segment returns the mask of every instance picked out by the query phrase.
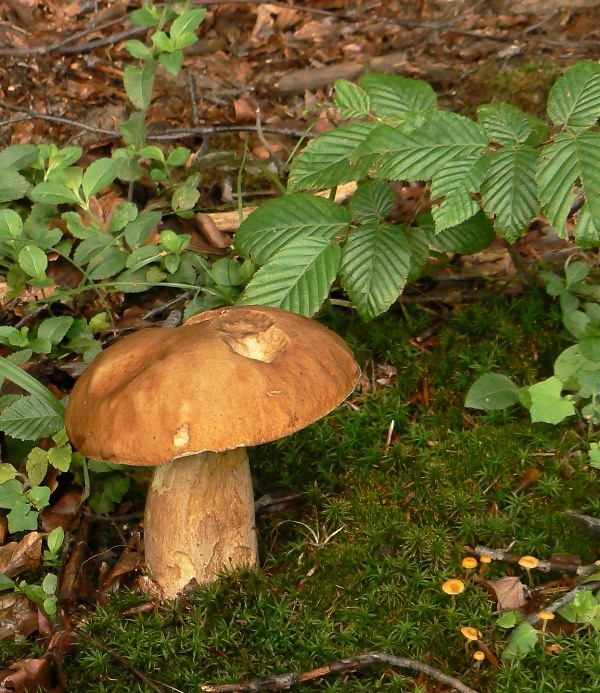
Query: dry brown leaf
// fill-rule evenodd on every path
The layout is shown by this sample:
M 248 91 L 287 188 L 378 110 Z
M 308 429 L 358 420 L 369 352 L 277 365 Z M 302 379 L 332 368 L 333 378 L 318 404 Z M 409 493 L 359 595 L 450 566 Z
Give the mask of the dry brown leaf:
M 140 568 L 143 564 L 144 560 L 142 554 L 136 551 L 124 551 L 119 558 L 99 587 L 99 592 L 116 589 L 119 585 L 119 577 Z
M 495 591 L 497 598 L 497 605 L 499 610 L 511 610 L 518 609 L 526 603 L 524 587 L 519 578 L 507 576 L 493 581 L 488 581 L 488 583 Z
M 41 514 L 41 527 L 45 532 L 49 532 L 60 525 L 64 530 L 68 530 L 79 507 L 81 499 L 81 491 L 73 489 L 64 494 L 59 500 L 50 507 L 44 509 Z
M 515 490 L 517 491 L 521 491 L 537 481 L 541 475 L 541 470 L 536 467 L 532 467 L 524 474 L 520 481 Z
M 20 542 L 12 542 L 0 548 L 0 572 L 12 578 L 25 570 L 37 568 L 39 566 L 41 559 L 42 535 L 37 532 L 29 532 L 22 538 Z
M 28 637 L 38 630 L 38 610 L 36 606 L 32 604 L 26 596 L 20 593 L 9 593 L 0 597 L 0 640 L 5 638 L 22 639 Z
M 46 658 L 38 659 L 23 659 L 16 662 L 0 673 L 0 693 L 27 693 L 40 690 L 48 690 L 51 684 L 50 660 Z

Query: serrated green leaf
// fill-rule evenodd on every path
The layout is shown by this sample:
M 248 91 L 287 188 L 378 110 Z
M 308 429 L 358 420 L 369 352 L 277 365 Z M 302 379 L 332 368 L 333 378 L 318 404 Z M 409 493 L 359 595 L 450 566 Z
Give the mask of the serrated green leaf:
M 87 270 L 89 278 L 94 281 L 98 281 L 115 276 L 125 268 L 128 256 L 126 252 L 111 244 L 103 249 L 89 261 Z
M 17 471 L 13 465 L 8 463 L 0 463 L 0 485 L 11 479 L 13 479 L 16 477 Z
M 3 172 L 7 169 L 19 170 L 36 161 L 39 155 L 38 146 L 30 144 L 15 144 L 7 147 L 0 151 L 0 168 Z
M 526 388 L 531 401 L 530 412 L 532 422 L 544 422 L 554 424 L 558 423 L 564 419 L 575 414 L 576 412 L 572 402 L 561 395 L 563 384 L 556 376 L 552 377 Z
M 276 253 L 293 241 L 311 237 L 319 238 L 328 241 L 346 230 L 350 221 L 350 215 L 345 208 L 327 199 L 304 193 L 286 195 L 267 202 L 252 213 L 240 226 L 234 238 L 236 252 L 245 256 L 251 255 L 256 264 L 264 264 Z
M 409 273 L 411 262 L 411 253 L 402 228 L 389 224 L 366 224 L 351 231 L 344 245 L 341 268 L 342 284 L 348 293 L 361 317 L 367 321 L 386 311 L 402 291 Z
M 113 182 L 117 175 L 117 170 L 118 164 L 117 160 L 108 158 L 103 158 L 95 161 L 88 166 L 83 175 L 82 182 L 82 187 L 86 201 L 93 195 Z
M 142 211 L 133 222 L 128 223 L 123 234 L 130 249 L 134 249 L 143 245 L 148 239 L 153 231 L 158 225 L 162 218 L 161 212 L 153 211 Z
M 167 159 L 167 163 L 171 166 L 179 167 L 185 165 L 190 157 L 191 151 L 188 147 L 176 147 L 169 155 Z
M 48 450 L 47 457 L 49 463 L 56 469 L 62 472 L 67 472 L 71 464 L 72 452 L 69 445 L 64 445 L 59 447 L 53 447 Z
M 48 264 L 48 259 L 45 252 L 36 245 L 27 244 L 23 246 L 18 255 L 18 263 L 22 270 L 29 276 L 39 280 L 45 278 L 45 274 Z
M 28 490 L 25 495 L 26 495 L 27 499 L 36 509 L 40 510 L 48 505 L 51 492 L 51 489 L 47 486 L 37 486 Z
M 426 82 L 394 75 L 379 73 L 367 73 L 362 78 L 361 85 L 370 98 L 372 110 L 380 117 L 396 123 L 405 121 L 415 113 L 421 113 L 437 109 L 437 98 L 431 86 Z
M 454 227 L 471 218 L 479 211 L 479 205 L 471 194 L 478 192 L 486 174 L 490 162 L 489 155 L 473 155 L 450 161 L 435 174 L 432 180 L 430 195 L 432 199 L 445 196 L 441 204 L 432 206 L 432 214 L 435 224 L 435 232 L 438 233 L 450 227 Z
M 518 396 L 519 388 L 511 379 L 504 375 L 496 373 L 487 373 L 477 379 L 468 391 L 465 402 L 465 407 L 490 411 L 503 409 L 518 403 L 519 399 Z
M 65 535 L 64 529 L 60 525 L 52 530 L 47 537 L 48 550 L 53 554 L 57 554 L 63 543 Z
M 362 87 L 345 79 L 339 79 L 334 82 L 335 95 L 334 103 L 340 111 L 341 118 L 346 119 L 363 117 L 369 115 L 371 106 L 370 97 Z
M 278 307 L 310 317 L 319 309 L 327 297 L 332 283 L 337 274 L 341 253 L 339 246 L 325 239 L 312 237 L 297 238 L 289 243 L 256 272 L 246 287 L 240 303 L 244 305 L 260 304 Z
M 378 223 L 384 219 L 390 212 L 394 202 L 394 194 L 391 187 L 387 182 L 374 180 L 360 185 L 350 200 L 350 208 L 353 218 L 362 223 Z
M 94 234 L 80 243 L 77 247 L 73 256 L 74 261 L 79 265 L 84 265 L 93 259 L 97 257 L 99 253 L 103 252 L 114 243 L 113 238 L 107 234 L 99 232 L 94 232 Z
M 110 218 L 109 226 L 109 230 L 112 234 L 123 230 L 126 226 L 137 218 L 138 214 L 138 208 L 133 202 L 121 202 L 115 209 Z
M 408 132 L 403 132 L 384 124 L 377 126 L 364 143 L 353 153 L 357 158 L 371 153 L 376 156 L 375 165 L 378 177 L 393 180 L 429 180 L 449 162 L 464 157 L 478 156 L 487 149 L 487 137 L 480 126 L 467 118 L 448 112 L 440 111 L 428 114 L 423 125 Z
M 586 60 L 575 64 L 566 70 L 562 77 L 558 79 L 550 91 L 548 99 L 547 109 L 548 115 L 555 124 L 567 127 L 577 128 L 593 126 L 600 117 L 600 64 L 592 60 Z
M 492 223 L 483 211 L 478 211 L 475 215 L 456 226 L 442 230 L 431 238 L 430 244 L 433 249 L 439 252 L 447 252 L 463 254 L 476 253 L 488 247 L 495 237 L 495 231 Z
M 576 224 L 574 230 L 574 236 L 578 245 L 585 248 L 597 248 L 600 243 L 600 225 L 597 219 L 594 219 L 590 213 L 589 207 L 586 205 L 578 212 Z
M 2 175 L 0 178 L 0 203 L 18 200 L 24 197 L 32 187 L 28 180 L 14 169 L 10 168 L 2 169 Z
M 10 209 L 0 209 L 0 239 L 4 240 L 7 239 L 18 238 L 22 235 L 23 227 L 23 221 L 19 214 L 15 211 Z
M 58 204 L 79 204 L 81 201 L 76 193 L 64 184 L 54 181 L 47 181 L 39 184 L 34 187 L 30 194 L 31 199 L 35 202 L 57 205 Z
M 501 658 L 504 661 L 509 661 L 520 660 L 534 648 L 538 641 L 539 634 L 534 627 L 528 622 L 523 622 L 516 628 L 502 653 Z
M 154 27 L 158 25 L 160 20 L 160 9 L 156 8 L 142 7 L 142 8 L 134 10 L 129 14 L 129 20 L 136 25 L 146 27 Z
M 532 132 L 532 124 L 528 116 L 516 107 L 505 103 L 492 103 L 479 106 L 477 110 L 479 122 L 488 135 L 489 141 L 503 145 L 525 143 Z
M 596 230 L 600 229 L 600 196 L 597 192 L 600 188 L 600 133 L 588 131 L 574 133 L 561 133 L 556 136 L 554 142 L 543 147 L 537 173 L 537 182 L 543 210 L 552 226 L 560 236 L 565 237 L 565 224 L 572 205 L 575 200 L 574 186 L 579 179 L 587 200 L 577 216 L 588 215 L 584 219 L 587 226 L 592 224 Z
M 32 396 L 24 396 L 3 410 L 0 416 L 0 429 L 10 436 L 22 440 L 34 440 L 51 435 L 60 429 L 63 425 L 63 417 L 45 403 Z
M 125 42 L 125 48 L 130 54 L 133 58 L 140 59 L 146 61 L 153 60 L 153 53 L 151 49 L 144 43 L 138 40 L 129 40 Z
M 135 107 L 143 111 L 147 110 L 150 104 L 156 69 L 156 63 L 150 62 L 141 67 L 128 65 L 124 68 L 123 81 L 128 98 Z
M 203 20 L 206 14 L 206 9 L 202 8 L 203 9 L 190 9 L 185 11 L 174 20 L 170 29 L 170 37 L 176 41 L 185 33 L 193 33 Z
M 357 147 L 364 142 L 377 125 L 373 122 L 358 122 L 331 130 L 323 133 L 310 142 L 295 158 L 292 165 L 288 182 L 288 188 L 291 192 L 312 188 L 327 188 L 363 178 L 368 171 L 369 157 L 364 157 L 352 162 L 352 157 Z
M 16 503 L 20 501 L 24 502 L 24 497 L 22 484 L 18 480 L 13 478 L 6 481 L 0 485 L 0 508 L 9 509 L 13 508 Z
M 482 203 L 487 214 L 493 218 L 496 231 L 510 242 L 514 242 L 528 227 L 533 218 L 539 213 L 539 206 L 535 177 L 538 153 L 531 145 L 521 144 L 517 145 L 505 145 L 492 154 L 486 177 L 481 186 Z
M 24 531 L 36 531 L 38 524 L 38 512 L 32 510 L 29 504 L 25 500 L 20 500 L 16 502 L 7 516 L 9 532 L 14 533 Z
M 182 50 L 176 50 L 170 53 L 164 52 L 159 55 L 159 62 L 168 73 L 174 76 L 178 75 L 183 63 L 183 54 Z
M 27 458 L 26 465 L 26 469 L 30 484 L 33 486 L 38 486 L 43 480 L 46 474 L 48 467 L 48 456 L 46 451 L 38 447 L 34 447 L 30 452 Z
M 69 316 L 58 316 L 56 317 L 48 318 L 39 323 L 37 330 L 37 337 L 46 338 L 50 340 L 52 344 L 56 344 L 60 343 L 74 322 L 74 318 Z

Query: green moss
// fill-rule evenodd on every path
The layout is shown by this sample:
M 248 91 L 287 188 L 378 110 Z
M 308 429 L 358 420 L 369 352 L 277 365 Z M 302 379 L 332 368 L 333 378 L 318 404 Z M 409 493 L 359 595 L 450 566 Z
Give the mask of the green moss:
M 520 409 L 492 414 L 471 413 L 475 426 L 463 417 L 464 394 L 477 375 L 488 370 L 508 373 L 522 384 L 546 374 L 560 346 L 555 327 L 555 309 L 544 294 L 536 291 L 512 300 L 489 293 L 479 305 L 456 311 L 430 350 L 419 350 L 407 341 L 427 325 L 428 314 L 409 306 L 410 328 L 399 310 L 367 324 L 341 312 L 329 312 L 323 319 L 351 343 L 367 376 L 371 375 L 370 361 L 396 366 L 398 374 L 392 386 L 354 396 L 358 411 L 345 406 L 298 435 L 251 451 L 253 470 L 262 488 L 293 486 L 306 494 L 306 506 L 259 518 L 262 570 L 232 574 L 177 603 L 160 606 L 155 613 L 124 619 L 120 613 L 145 597 L 122 591 L 90 617 L 87 628 L 91 636 L 155 680 L 183 691 L 199 690 L 202 684 L 308 669 L 370 649 L 423 659 L 485 692 L 599 690 L 598 635 L 582 631 L 546 638 L 563 648 L 552 656 L 541 645 L 520 662 L 496 671 L 483 667 L 479 676 L 471 671 L 459 627 L 469 624 L 482 631 L 484 640 L 499 654 L 507 633 L 495 625 L 494 606 L 483 589 L 471 583 L 453 603 L 440 589 L 442 582 L 461 573 L 460 559 L 476 542 L 505 547 L 514 541 L 514 552 L 548 557 L 552 551 L 579 553 L 586 563 L 598 557 L 592 541 L 563 514 L 564 509 L 588 509 L 598 489 L 598 478 L 575 452 L 580 443 L 573 422 L 557 427 L 531 423 Z M 64 665 L 71 691 L 148 691 L 93 641 L 81 640 Z M 394 672 L 388 667 L 376 667 L 322 681 L 318 688 L 333 691 L 416 691 L 409 672 Z M 542 472 L 539 481 L 518 492 L 519 480 L 534 466 Z M 507 566 L 495 562 L 488 571 L 492 578 L 507 574 Z M 387 450 L 386 436 L 393 418 L 398 436 Z M 430 400 L 415 398 L 427 380 Z M 315 682 L 297 690 L 317 690 Z

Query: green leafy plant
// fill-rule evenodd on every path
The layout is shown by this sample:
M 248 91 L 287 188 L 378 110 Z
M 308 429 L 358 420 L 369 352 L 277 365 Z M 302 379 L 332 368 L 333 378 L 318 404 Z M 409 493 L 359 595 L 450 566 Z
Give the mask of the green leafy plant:
M 436 95 L 426 82 L 384 74 L 366 74 L 359 85 L 340 79 L 335 84 L 335 103 L 342 117 L 350 122 L 318 135 L 292 161 L 286 194 L 261 206 L 243 222 L 235 239 L 235 251 L 259 265 L 242 295 L 241 303 L 264 303 L 311 315 L 319 309 L 337 277 L 363 319 L 370 319 L 388 310 L 407 282 L 420 274 L 432 251 L 470 253 L 488 245 L 496 233 L 512 244 L 541 212 L 562 238 L 571 233 L 567 221 L 575 205 L 574 239 L 582 246 L 596 246 L 600 240 L 600 208 L 596 191 L 600 182 L 600 133 L 594 129 L 600 114 L 600 64 L 585 60 L 568 69 L 551 90 L 546 108 L 551 125 L 508 104 L 494 103 L 479 107 L 477 122 L 438 108 Z M 431 213 L 413 221 L 393 219 L 391 181 L 430 181 Z M 332 189 L 354 180 L 359 187 L 346 207 L 334 202 L 332 198 L 315 197 L 304 191 Z
M 575 259 L 565 262 L 564 277 L 549 271 L 540 272 L 540 277 L 545 283 L 548 294 L 559 299 L 564 329 L 563 336 L 574 343 L 562 352 L 555 361 L 553 375 L 535 384 L 519 388 L 508 376 L 497 373 L 488 373 L 481 376 L 471 386 L 465 401 L 466 407 L 490 411 L 507 408 L 520 402 L 529 410 L 532 421 L 556 424 L 571 416 L 578 416 L 588 424 L 590 436 L 590 463 L 596 467 L 600 466 L 600 454 L 594 432 L 600 422 L 600 287 L 590 275 L 590 265 L 585 261 Z

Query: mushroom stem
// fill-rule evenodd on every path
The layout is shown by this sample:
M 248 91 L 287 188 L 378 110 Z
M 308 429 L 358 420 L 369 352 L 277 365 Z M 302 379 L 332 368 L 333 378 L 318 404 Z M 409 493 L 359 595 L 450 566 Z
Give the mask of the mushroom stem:
M 204 452 L 179 458 L 155 468 L 147 499 L 144 523 L 145 560 L 151 576 L 166 599 L 175 598 L 193 578 L 200 584 L 213 581 L 224 571 L 257 564 L 257 541 L 254 522 L 254 502 L 251 476 L 245 447 L 224 452 Z

